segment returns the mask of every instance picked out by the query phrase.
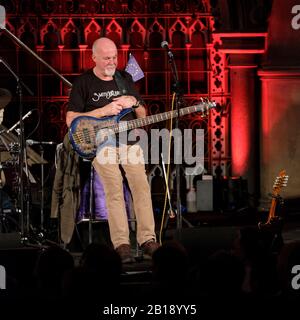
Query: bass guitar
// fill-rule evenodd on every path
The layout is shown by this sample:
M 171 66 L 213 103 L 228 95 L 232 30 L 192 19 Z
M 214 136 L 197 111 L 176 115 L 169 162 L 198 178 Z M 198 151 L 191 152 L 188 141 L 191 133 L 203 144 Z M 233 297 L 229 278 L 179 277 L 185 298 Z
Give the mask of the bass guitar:
M 133 118 L 133 111 L 130 107 L 129 109 L 123 109 L 119 115 L 109 117 L 99 118 L 88 116 L 80 116 L 75 118 L 72 122 L 69 129 L 69 136 L 72 147 L 82 158 L 92 158 L 96 156 L 97 150 L 103 144 L 111 137 L 115 136 L 116 134 L 155 123 L 177 117 L 177 111 L 175 110 L 140 118 L 128 120 L 128 116 Z M 216 107 L 216 103 L 204 99 L 202 102 L 196 105 L 183 108 L 179 110 L 179 117 L 196 112 L 201 112 L 203 116 L 207 114 L 210 109 Z

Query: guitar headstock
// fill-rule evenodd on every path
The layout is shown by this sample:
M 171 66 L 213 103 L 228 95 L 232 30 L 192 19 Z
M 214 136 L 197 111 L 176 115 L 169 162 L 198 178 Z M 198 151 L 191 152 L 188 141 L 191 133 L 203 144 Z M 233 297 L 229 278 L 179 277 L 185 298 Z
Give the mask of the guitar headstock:
M 207 98 L 202 98 L 202 97 L 200 98 L 202 107 L 200 111 L 202 112 L 201 117 L 203 118 L 208 116 L 209 112 L 209 110 L 216 107 L 216 103 L 215 101 L 211 101 Z
M 278 175 L 275 180 L 273 185 L 272 196 L 274 197 L 278 196 L 282 188 L 287 186 L 287 184 L 289 176 L 287 175 L 285 170 L 282 170 Z

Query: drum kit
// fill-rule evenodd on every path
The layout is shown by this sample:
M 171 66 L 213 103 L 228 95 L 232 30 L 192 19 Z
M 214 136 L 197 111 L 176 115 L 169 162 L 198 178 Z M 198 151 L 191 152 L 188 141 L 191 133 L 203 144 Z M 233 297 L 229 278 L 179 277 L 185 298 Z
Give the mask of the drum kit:
M 11 100 L 12 96 L 9 90 L 0 87 L 0 233 L 20 231 L 19 223 L 21 214 L 25 214 L 19 208 L 18 198 L 21 179 L 28 179 L 29 183 L 36 182 L 28 167 L 34 164 L 41 164 L 42 166 L 47 162 L 41 156 L 28 146 L 26 146 L 26 155 L 24 158 L 24 176 L 20 177 L 20 145 L 18 136 L 14 134 L 12 129 L 13 127 L 18 135 L 18 129 L 16 124 L 9 129 L 2 125 L 3 116 L 4 110 Z M 29 225 L 29 217 L 28 213 L 26 219 L 28 228 Z
M 19 221 L 22 241 L 27 242 L 26 236 L 29 234 L 29 211 L 28 206 L 29 200 L 25 199 L 26 195 L 23 183 L 24 179 L 23 174 L 28 181 L 33 178 L 28 168 L 33 164 L 41 164 L 41 223 L 40 228 L 43 229 L 43 209 L 44 205 L 43 192 L 44 183 L 43 178 L 43 167 L 47 162 L 44 158 L 41 151 L 41 156 L 28 146 L 35 144 L 41 145 L 44 144 L 56 144 L 53 142 L 39 142 L 31 140 L 30 144 L 28 140 L 24 142 L 24 130 L 23 121 L 29 113 L 21 117 L 23 112 L 22 91 L 24 88 L 28 94 L 32 96 L 35 95 L 30 89 L 4 59 L 0 58 L 1 64 L 9 71 L 11 76 L 16 80 L 17 87 L 20 121 L 14 125 L 9 130 L 0 124 L 0 165 L 1 167 L 0 174 L 6 170 L 10 172 L 15 171 L 15 179 L 11 180 L 13 187 L 17 189 L 18 207 L 16 210 L 19 214 Z M 4 34 L 20 47 L 45 66 L 60 79 L 70 88 L 73 87 L 71 83 L 24 43 L 8 29 L 6 27 L 6 10 L 4 6 L 0 5 L 0 31 Z M 4 109 L 11 99 L 11 94 L 5 89 L 0 89 L 0 118 Z M 7 215 L 4 216 L 4 210 L 0 209 L 0 233 L 1 231 L 1 225 L 7 221 Z M 24 201 L 27 201 L 27 215 L 25 215 Z M 1 193 L 3 190 L 3 185 L 0 189 Z M 17 136 L 12 133 L 16 132 Z M 15 128 L 19 125 L 19 129 Z M 0 204 L 2 209 L 2 202 Z M 6 184 L 8 179 L 6 178 Z

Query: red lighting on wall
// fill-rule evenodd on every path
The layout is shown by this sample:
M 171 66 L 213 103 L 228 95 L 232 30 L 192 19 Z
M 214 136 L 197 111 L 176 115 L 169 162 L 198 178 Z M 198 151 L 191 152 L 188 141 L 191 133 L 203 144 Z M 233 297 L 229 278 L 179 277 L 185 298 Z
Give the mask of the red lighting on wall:
M 250 151 L 251 146 L 250 145 L 250 140 L 249 119 L 247 103 L 246 101 L 243 101 L 243 96 L 241 92 L 239 99 L 241 99 L 238 111 L 232 113 L 231 118 L 232 124 L 231 128 L 232 140 L 232 157 L 233 161 L 232 165 L 233 169 L 235 175 L 242 176 L 244 175 L 248 168 L 248 162 Z
M 232 68 L 232 98 L 231 121 L 231 136 L 232 158 L 232 174 L 238 176 L 245 176 L 249 168 L 249 161 L 252 156 L 250 152 L 254 152 L 256 146 L 251 145 L 255 133 L 253 130 L 256 110 L 251 109 L 255 104 L 253 94 L 254 96 L 254 86 L 249 79 L 251 79 L 252 69 L 251 67 L 245 68 L 239 66 Z

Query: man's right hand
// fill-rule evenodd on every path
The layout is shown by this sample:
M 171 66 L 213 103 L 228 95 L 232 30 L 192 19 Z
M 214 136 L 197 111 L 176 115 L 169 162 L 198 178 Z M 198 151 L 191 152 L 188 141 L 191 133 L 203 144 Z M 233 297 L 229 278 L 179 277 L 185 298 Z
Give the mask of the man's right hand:
M 114 101 L 107 105 L 101 108 L 101 109 L 103 116 L 109 116 L 118 115 L 122 110 L 123 109 L 121 105 Z
M 83 113 L 78 112 L 68 111 L 66 115 L 66 123 L 69 128 L 71 124 L 74 119 L 79 116 L 89 116 L 99 118 L 117 115 L 122 111 L 123 107 L 115 101 L 114 101 L 103 107 L 95 109 L 91 111 Z

